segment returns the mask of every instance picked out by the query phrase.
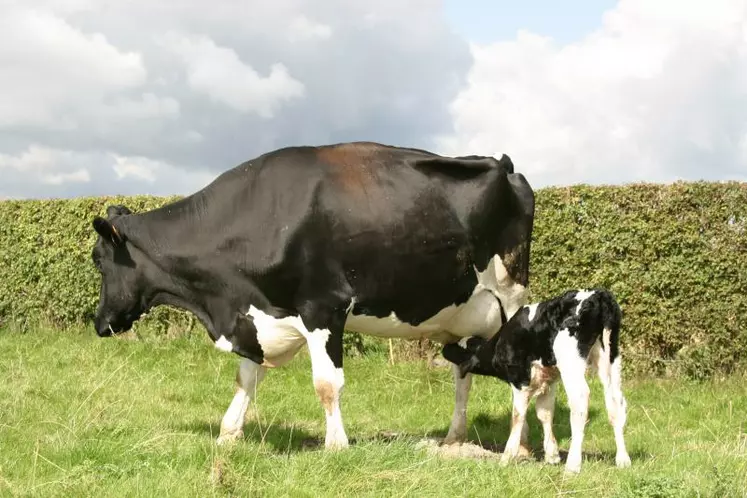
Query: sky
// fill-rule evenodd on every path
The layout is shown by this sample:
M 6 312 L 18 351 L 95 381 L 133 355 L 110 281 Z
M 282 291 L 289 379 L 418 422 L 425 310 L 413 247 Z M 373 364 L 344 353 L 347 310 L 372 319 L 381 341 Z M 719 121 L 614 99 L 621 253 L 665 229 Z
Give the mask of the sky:
M 268 151 L 290 145 L 318 145 L 359 139 L 422 148 L 446 155 L 508 155 L 533 186 L 700 180 L 747 180 L 747 0 L 682 1 L 678 0 L 528 0 L 520 3 L 501 0 L 272 0 L 225 0 L 207 3 L 196 0 L 0 0 L 0 198 L 38 198 L 125 194 L 187 194 L 200 189 L 225 170 Z

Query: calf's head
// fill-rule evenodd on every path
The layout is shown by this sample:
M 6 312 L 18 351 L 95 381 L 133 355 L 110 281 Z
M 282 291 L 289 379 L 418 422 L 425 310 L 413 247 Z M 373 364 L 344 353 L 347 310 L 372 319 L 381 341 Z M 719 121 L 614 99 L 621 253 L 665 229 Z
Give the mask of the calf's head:
M 476 373 L 485 375 L 489 375 L 489 369 L 482 367 L 478 355 L 487 342 L 484 338 L 475 337 L 466 338 L 456 343 L 445 344 L 442 350 L 442 353 L 445 359 L 458 366 L 460 375 L 462 378 L 468 373 Z
M 110 206 L 107 210 L 107 218 L 95 217 L 93 221 L 93 227 L 99 235 L 92 252 L 92 260 L 102 277 L 98 307 L 93 321 L 97 334 L 103 337 L 129 330 L 134 322 L 143 314 L 146 308 L 144 294 L 145 282 L 143 264 L 138 264 L 139 252 L 128 241 L 127 236 L 120 223 L 124 216 L 131 214 L 130 210 L 123 206 Z

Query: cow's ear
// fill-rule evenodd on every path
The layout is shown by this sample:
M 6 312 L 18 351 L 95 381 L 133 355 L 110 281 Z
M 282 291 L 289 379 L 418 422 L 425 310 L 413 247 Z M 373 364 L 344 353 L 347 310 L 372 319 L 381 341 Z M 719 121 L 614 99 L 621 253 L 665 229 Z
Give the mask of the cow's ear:
M 112 223 L 108 220 L 98 216 L 96 216 L 93 221 L 93 226 L 97 233 L 107 240 L 109 240 L 115 245 L 123 244 L 124 239 L 120 233 Z
M 107 218 L 111 218 L 118 215 L 127 215 L 131 214 L 131 210 L 123 205 L 112 205 L 107 208 Z

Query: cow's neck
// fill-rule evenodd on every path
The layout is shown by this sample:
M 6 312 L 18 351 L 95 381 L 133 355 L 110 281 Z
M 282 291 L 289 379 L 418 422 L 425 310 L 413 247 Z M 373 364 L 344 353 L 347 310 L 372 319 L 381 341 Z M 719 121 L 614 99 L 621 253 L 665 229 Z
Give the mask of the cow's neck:
M 167 217 L 155 218 L 148 218 L 144 215 L 128 217 L 126 227 L 129 243 L 133 246 L 132 250 L 140 253 L 137 259 L 148 265 L 146 272 L 149 290 L 146 305 L 148 309 L 161 305 L 172 306 L 193 313 L 212 335 L 223 326 L 225 312 L 214 303 L 221 301 L 215 296 L 209 296 L 195 285 L 194 273 L 199 273 L 199 269 L 195 267 L 195 258 L 189 257 L 174 259 L 174 253 L 179 254 L 181 238 L 176 230 L 186 230 L 190 228 L 182 219 L 169 221 Z M 181 225 L 178 228 L 172 225 Z
M 128 224 L 132 227 L 130 231 L 137 240 L 143 245 L 158 246 L 176 248 L 180 244 L 198 235 L 204 228 L 205 221 L 211 217 L 208 207 L 210 203 L 206 202 L 206 194 L 203 190 L 194 194 L 153 210 L 128 216 Z

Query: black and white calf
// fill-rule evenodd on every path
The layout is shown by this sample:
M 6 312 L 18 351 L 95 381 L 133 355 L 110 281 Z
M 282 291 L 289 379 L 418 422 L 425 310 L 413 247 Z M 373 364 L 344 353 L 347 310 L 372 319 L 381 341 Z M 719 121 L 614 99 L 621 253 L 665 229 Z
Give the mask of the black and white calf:
M 163 303 L 190 311 L 203 323 L 217 348 L 241 357 L 235 394 L 222 420 L 219 443 L 240 438 L 249 401 L 268 369 L 287 364 L 304 345 L 310 353 L 314 386 L 326 416 L 326 448 L 340 448 L 349 445 L 339 405 L 343 388 L 343 330 L 384 337 L 423 338 L 446 343 L 470 336 L 492 337 L 501 325 L 501 303 L 511 315 L 526 302 L 530 246 L 534 213 L 534 192 L 506 155 L 499 158 L 478 156 L 446 157 L 421 150 L 364 142 L 320 146 L 288 147 L 263 154 L 223 173 L 204 188 L 184 198 L 148 212 L 134 213 L 123 206 L 109 206 L 106 218 L 95 217 L 93 227 L 99 235 L 91 256 L 101 275 L 101 292 L 94 325 L 99 336 L 127 331 L 143 313 Z M 472 376 L 458 377 L 455 366 L 456 401 L 446 441 L 460 441 L 466 437 L 466 407 Z
M 557 382 L 560 377 L 566 391 L 571 412 L 571 442 L 566 465 L 566 471 L 579 472 L 582 458 L 582 447 L 590 392 L 585 377 L 587 366 L 596 370 L 603 386 L 609 421 L 613 428 L 617 450 L 616 463 L 618 467 L 628 467 L 630 463 L 623 436 L 623 430 L 626 420 L 626 402 L 621 389 L 621 360 L 619 346 L 619 335 L 622 313 L 613 295 L 605 289 L 592 289 L 567 292 L 550 300 L 525 306 L 515 313 L 490 340 L 478 337 L 467 338 L 444 346 L 443 354 L 446 359 L 458 366 L 460 376 L 470 373 L 496 377 L 511 384 L 513 393 L 512 428 L 502 458 L 504 464 L 530 450 L 522 446 L 528 430 L 526 416 L 531 399 L 536 396 L 536 414 L 543 427 L 545 461 L 553 464 L 561 462 L 552 427 Z

